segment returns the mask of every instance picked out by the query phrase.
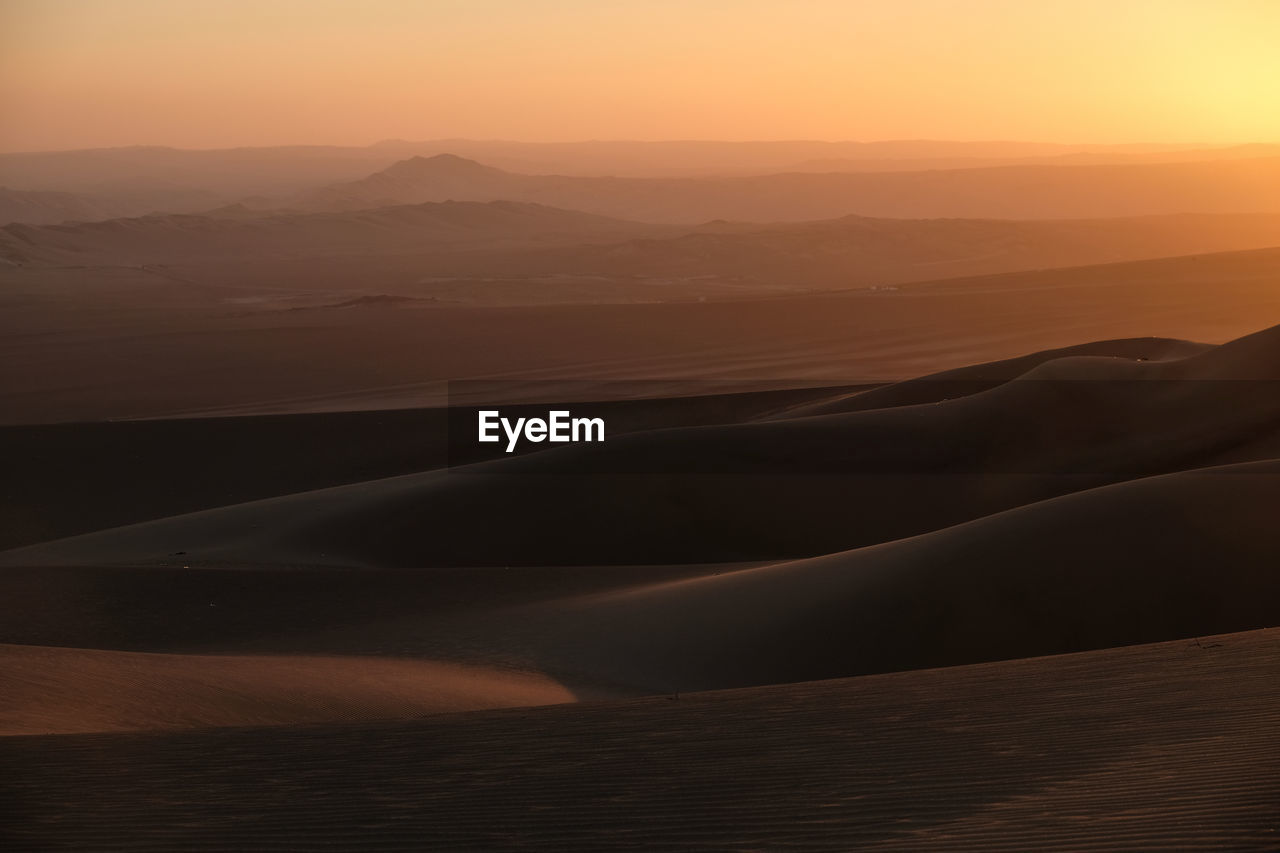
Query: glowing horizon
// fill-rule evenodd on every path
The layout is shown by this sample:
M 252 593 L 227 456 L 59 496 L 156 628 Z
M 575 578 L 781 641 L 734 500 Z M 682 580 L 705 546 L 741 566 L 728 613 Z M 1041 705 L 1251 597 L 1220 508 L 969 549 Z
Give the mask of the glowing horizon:
M 1061 8 L 1007 0 L 800 0 L 786 4 L 761 0 L 626 0 L 608 5 L 581 0 L 368 0 L 359 4 L 334 0 L 186 0 L 8 0 L 0 14 L 0 151 L 151 145 L 197 148 L 298 144 L 366 145 L 382 139 L 641 140 L 860 140 L 915 139 L 1052 141 L 1079 144 L 1170 143 L 1219 145 L 1280 140 L 1280 5 L 1269 0 L 1085 0 Z

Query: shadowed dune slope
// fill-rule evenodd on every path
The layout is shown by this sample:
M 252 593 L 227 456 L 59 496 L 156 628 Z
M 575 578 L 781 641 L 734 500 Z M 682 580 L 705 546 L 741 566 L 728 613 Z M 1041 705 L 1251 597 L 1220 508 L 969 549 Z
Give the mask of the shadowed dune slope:
M 1078 489 L 1185 468 L 1280 457 L 1279 326 L 1186 358 L 1148 362 L 1080 355 L 1048 360 L 996 388 L 941 402 L 762 422 L 651 431 L 471 466 L 368 482 L 182 516 L 6 552 L 0 559 L 8 565 L 155 562 L 181 550 L 189 561 L 382 566 L 627 564 L 762 560 L 811 556 L 914 535 Z
M 1074 651 L 1280 624 L 1280 541 L 1272 511 L 1280 497 L 1280 460 L 1214 468 L 1146 478 L 1043 501 L 921 536 L 805 560 L 755 566 L 440 569 L 337 571 L 314 569 L 5 569 L 5 642 L 91 646 L 149 651 L 278 654 L 378 654 L 542 673 L 573 691 L 671 692 L 789 682 Z
M 0 426 L 0 444 L 9 451 L 9 463 L 0 490 L 0 550 L 187 512 L 342 484 L 392 476 L 505 455 L 491 444 L 467 448 L 448 445 L 449 410 L 424 408 L 399 410 L 12 426 Z M 745 421 L 783 408 L 847 393 L 849 389 L 814 388 L 590 403 L 592 413 L 607 418 L 611 435 L 660 427 Z M 547 405 L 503 406 L 512 417 L 544 415 Z M 74 481 L 78 488 L 69 491 L 64 484 Z
M 8 827 L 11 844 L 24 849 L 216 850 L 320 845 L 333 850 L 456 850 L 519 847 L 531 850 L 742 850 L 1027 851 L 1274 850 L 1280 796 L 1280 637 L 1272 630 L 1076 655 L 785 686 L 626 701 L 448 715 L 412 722 L 145 734 L 111 734 L 0 738 L 1 793 L 22 818 Z
M 446 409 L 407 410 L 0 427 L 0 440 L 12 455 L 0 493 L 0 550 L 177 514 L 325 487 L 416 472 L 475 459 L 502 457 L 501 449 L 487 444 L 468 457 L 459 446 L 448 447 Z M 1072 355 L 1094 355 L 1154 361 L 1204 351 L 1207 345 L 1161 339 L 1130 339 L 1092 343 L 964 368 L 868 391 L 820 388 L 589 403 L 591 413 L 606 418 L 611 436 L 666 427 L 740 422 L 932 402 L 988 389 L 1047 360 Z M 503 406 L 510 417 L 542 415 L 546 405 Z M 68 492 L 63 483 L 74 479 L 78 488 Z
M 1280 536 L 1274 526 L 1274 508 L 1280 500 L 1280 460 L 1176 473 L 1090 490 L 1026 506 L 925 535 L 813 559 L 738 570 L 519 608 L 511 614 L 515 647 L 555 665 L 557 671 L 660 690 L 703 689 L 815 679 L 1075 651 L 1280 624 Z

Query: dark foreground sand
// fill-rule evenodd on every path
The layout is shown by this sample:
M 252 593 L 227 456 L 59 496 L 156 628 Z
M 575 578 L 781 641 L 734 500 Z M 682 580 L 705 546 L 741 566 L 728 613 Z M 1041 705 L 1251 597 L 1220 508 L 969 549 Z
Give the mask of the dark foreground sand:
M 820 388 L 672 401 L 613 401 L 623 432 L 602 445 L 581 445 L 447 467 L 413 438 L 440 430 L 438 412 L 6 428 L 30 453 L 8 482 L 56 530 L 92 530 L 110 518 L 133 523 L 0 552 L 0 759 L 9 846 L 18 849 L 805 849 L 1276 849 L 1280 795 L 1275 675 L 1280 649 L 1280 393 L 1280 326 L 1215 346 L 1160 338 L 1110 340 L 1035 353 L 872 389 Z M 225 429 L 243 439 L 183 468 L 179 461 Z M 63 448 L 62 468 L 87 475 L 41 483 L 41 462 Z M 91 460 L 100 448 L 132 448 L 129 465 Z M 164 488 L 185 497 L 185 515 L 166 503 Z M 66 482 L 84 492 L 75 500 L 57 500 Z M 10 535 L 40 538 L 10 519 Z
M 1029 851 L 1276 850 L 1280 834 L 1280 631 L 1268 630 L 1049 658 L 761 688 L 532 709 L 464 713 L 396 723 L 221 729 L 172 733 L 74 735 L 0 738 L 0 788 L 10 813 L 4 827 L 10 849 L 226 850 L 231 849 L 422 850 L 864 850 Z

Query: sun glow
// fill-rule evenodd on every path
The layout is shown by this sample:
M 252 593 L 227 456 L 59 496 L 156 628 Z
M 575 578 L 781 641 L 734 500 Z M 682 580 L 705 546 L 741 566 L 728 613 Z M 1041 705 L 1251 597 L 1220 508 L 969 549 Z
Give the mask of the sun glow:
M 1087 142 L 1243 142 L 1280 140 L 1280 5 L 1268 0 L 1086 0 L 1068 4 L 1027 3 L 1022 0 L 805 0 L 801 2 L 634 0 L 605 4 L 583 0 L 474 0 L 337 2 L 333 0 L 187 0 L 11 0 L 0 9 L 0 148 L 8 150 L 150 144 L 202 147 L 300 142 L 365 143 L 381 138 L 775 138 L 1008 138 Z

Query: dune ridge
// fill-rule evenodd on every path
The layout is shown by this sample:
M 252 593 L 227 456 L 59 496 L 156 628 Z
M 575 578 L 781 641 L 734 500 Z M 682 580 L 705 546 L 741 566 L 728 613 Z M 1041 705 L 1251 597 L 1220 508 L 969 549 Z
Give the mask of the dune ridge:
M 872 390 L 877 406 L 861 410 L 846 392 L 830 392 L 831 414 L 800 413 L 705 426 L 649 428 L 605 442 L 289 495 L 108 530 L 2 552 L 2 566 L 179 566 L 180 584 L 244 582 L 231 568 L 347 567 L 372 586 L 423 572 L 408 601 L 455 587 L 467 571 L 490 571 L 531 585 L 524 600 L 463 597 L 432 612 L 393 609 L 377 618 L 378 648 L 428 660 L 514 665 L 565 685 L 652 692 L 748 686 L 1064 652 L 1269 626 L 1278 618 L 1275 566 L 1280 550 L 1269 510 L 1280 498 L 1279 326 L 1213 348 L 1159 339 L 1114 341 L 971 368 L 959 377 L 980 385 L 950 399 L 922 400 L 920 380 Z M 541 586 L 578 566 L 584 577 L 616 565 L 604 587 Z M 48 644 L 48 635 L 33 626 L 0 640 Z M 311 632 L 312 651 L 360 651 Z M 22 598 L 49 594 L 20 576 L 13 577 Z M 330 608 L 324 592 L 310 592 L 308 608 Z M 254 626 L 269 613 L 250 608 L 240 616 Z M 666 565 L 663 578 L 632 568 Z
M 1028 371 L 987 390 L 938 402 L 746 423 L 655 430 L 521 457 L 332 488 L 110 531 L 5 553 L 5 563 L 151 562 L 181 550 L 193 560 L 342 564 L 377 566 L 679 563 L 791 558 L 826 553 L 909 536 L 1083 488 L 1222 462 L 1274 459 L 1278 450 L 1277 327 L 1196 354 L 1160 361 L 1167 344 L 1146 342 L 1156 361 L 1074 355 L 1034 362 Z M 564 536 L 565 517 L 582 526 Z

